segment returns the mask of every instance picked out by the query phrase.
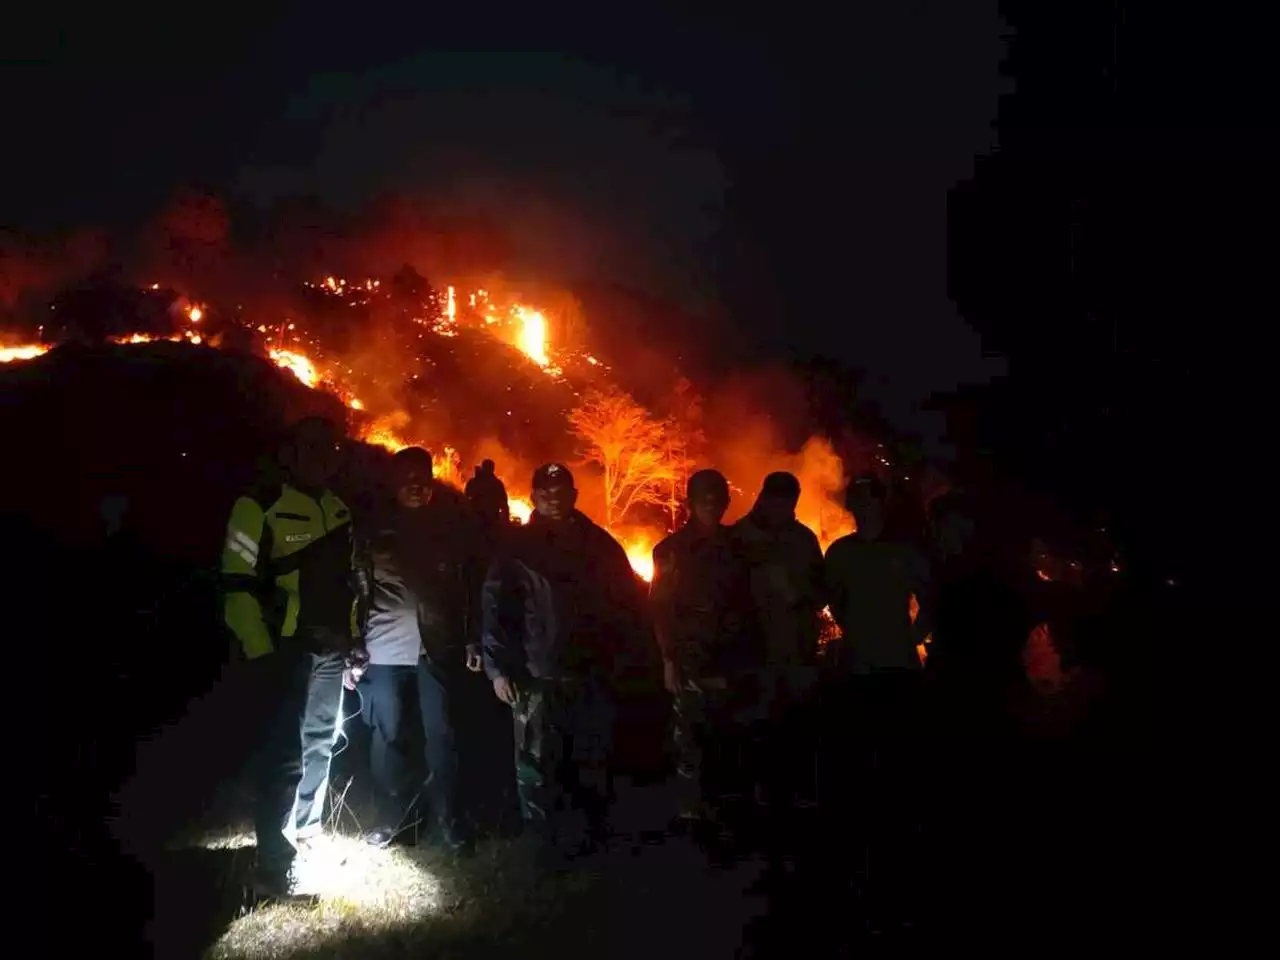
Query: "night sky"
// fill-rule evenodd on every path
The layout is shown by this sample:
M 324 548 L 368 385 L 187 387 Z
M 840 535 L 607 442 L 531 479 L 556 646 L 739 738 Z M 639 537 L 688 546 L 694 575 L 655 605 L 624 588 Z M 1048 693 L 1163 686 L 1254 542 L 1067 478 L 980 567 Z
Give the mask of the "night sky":
M 727 23 L 622 7 L 572 22 L 487 8 L 480 23 L 362 4 L 324 13 L 323 5 L 256 16 L 81 20 L 4 70 L 7 124 L 30 149 L 8 153 L 0 207 L 7 222 L 34 230 L 135 222 L 157 209 L 176 185 L 194 181 L 262 203 L 290 194 L 314 194 L 333 204 L 356 206 L 390 189 L 419 199 L 432 211 L 488 216 L 508 226 L 522 267 L 561 282 L 616 283 L 699 310 L 712 305 L 730 314 L 757 356 L 831 354 L 864 368 L 899 418 L 931 390 L 985 378 L 998 369 L 945 296 L 946 190 L 972 173 L 973 157 L 991 150 L 1004 46 L 994 4 L 872 3 L 823 26 L 835 14 Z

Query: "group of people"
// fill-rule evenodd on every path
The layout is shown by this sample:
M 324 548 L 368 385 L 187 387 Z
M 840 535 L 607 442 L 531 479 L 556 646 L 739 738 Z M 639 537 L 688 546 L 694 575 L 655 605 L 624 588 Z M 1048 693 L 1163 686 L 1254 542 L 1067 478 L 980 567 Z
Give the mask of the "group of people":
M 885 491 L 873 482 L 851 486 L 849 499 L 860 533 L 833 543 L 825 559 L 816 535 L 795 518 L 801 485 L 791 473 L 771 473 L 744 519 L 725 526 L 730 486 L 717 470 L 700 470 L 687 483 L 688 522 L 655 548 L 653 585 L 646 590 L 619 543 L 576 508 L 578 492 L 570 469 L 559 462 L 540 466 L 532 478 L 533 515 L 526 525 L 511 525 L 500 480 L 486 461 L 465 495 L 433 479 L 431 453 L 413 446 L 394 455 L 386 501 L 358 520 L 330 488 L 338 463 L 342 434 L 325 420 L 297 423 L 280 449 L 280 479 L 243 495 L 232 510 L 221 560 L 225 618 L 246 659 L 260 668 L 274 715 L 256 766 L 257 886 L 262 897 L 284 896 L 292 889 L 294 858 L 322 828 L 332 748 L 343 717 L 343 688 L 357 692 L 372 734 L 371 757 L 381 816 L 366 841 L 389 845 L 403 831 L 416 800 L 404 729 L 414 701 L 424 725 L 429 833 L 446 848 L 464 854 L 474 842 L 472 822 L 460 808 L 454 696 L 468 673 L 484 674 L 496 698 L 512 710 L 516 791 L 525 828 L 557 864 L 596 849 L 607 834 L 618 689 L 641 683 L 660 658 L 663 686 L 670 696 L 682 820 L 712 822 L 726 797 L 754 790 L 762 803 L 792 804 L 817 799 L 811 761 L 798 760 L 796 724 L 818 688 L 821 612 L 828 606 L 845 639 L 828 645 L 822 676 L 842 690 L 852 685 L 863 702 L 906 703 L 922 665 L 916 650 L 932 626 L 928 566 L 910 545 L 882 538 Z

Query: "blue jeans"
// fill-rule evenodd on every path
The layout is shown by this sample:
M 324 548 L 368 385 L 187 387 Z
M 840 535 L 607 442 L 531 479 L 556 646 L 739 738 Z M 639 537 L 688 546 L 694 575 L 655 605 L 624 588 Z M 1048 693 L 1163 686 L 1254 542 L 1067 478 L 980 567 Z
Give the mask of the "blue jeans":
M 458 759 L 451 692 L 458 680 L 456 673 L 423 658 L 415 665 L 370 664 L 359 687 L 363 716 L 371 731 L 371 765 L 381 823 L 393 829 L 404 826 L 411 816 L 417 791 L 412 791 L 410 739 L 406 718 L 412 698 L 416 696 L 424 739 L 424 751 L 429 777 L 427 796 L 432 816 L 445 830 L 457 828 Z
M 319 654 L 283 648 L 269 655 L 271 662 L 262 664 L 271 674 L 271 690 L 278 705 L 257 758 L 255 778 L 255 824 L 259 863 L 266 869 L 287 869 L 294 859 L 297 840 L 315 834 L 322 828 L 333 746 L 342 714 L 344 657 L 340 654 Z

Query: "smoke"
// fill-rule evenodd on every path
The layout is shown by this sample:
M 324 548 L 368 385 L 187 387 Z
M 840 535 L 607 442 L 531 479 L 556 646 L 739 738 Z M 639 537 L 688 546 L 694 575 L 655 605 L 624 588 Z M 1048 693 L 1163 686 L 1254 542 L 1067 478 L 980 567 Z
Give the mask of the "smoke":
M 0 313 L 12 313 L 16 321 L 37 322 L 42 313 L 41 309 L 59 287 L 104 268 L 110 259 L 110 239 L 104 231 L 92 228 L 80 228 L 58 237 L 35 237 L 0 229 Z
M 721 386 L 707 401 L 707 447 L 704 466 L 721 470 L 731 483 L 732 497 L 727 520 L 738 519 L 750 510 L 767 474 L 779 471 L 794 473 L 802 486 L 796 517 L 816 532 L 824 547 L 838 537 L 853 532 L 856 524 L 844 506 L 844 493 L 850 473 L 829 438 L 808 433 L 803 383 L 781 371 L 764 371 Z

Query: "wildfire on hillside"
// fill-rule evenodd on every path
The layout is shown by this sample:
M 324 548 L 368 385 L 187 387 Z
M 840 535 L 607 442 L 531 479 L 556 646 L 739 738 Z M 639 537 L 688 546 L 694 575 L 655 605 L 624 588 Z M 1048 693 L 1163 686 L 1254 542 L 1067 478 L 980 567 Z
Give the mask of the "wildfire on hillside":
M 435 455 L 437 479 L 455 486 L 464 486 L 465 476 L 456 441 L 475 442 L 475 437 L 423 436 L 411 415 L 399 407 L 385 383 L 416 379 L 418 359 L 380 352 L 374 362 L 362 364 L 363 375 L 330 353 L 299 319 L 286 318 L 276 323 L 238 324 L 258 340 L 264 355 L 307 387 L 333 394 L 352 412 L 348 426 L 354 438 L 394 452 L 414 444 L 430 447 Z M 430 333 L 451 338 L 466 330 L 496 339 L 521 353 L 535 369 L 555 383 L 582 386 L 609 382 L 610 368 L 596 357 L 553 344 L 554 327 L 547 313 L 514 297 L 505 300 L 482 288 L 463 293 L 450 284 L 437 299 L 422 302 L 422 316 L 406 317 Z M 853 530 L 852 518 L 831 499 L 843 483 L 843 464 L 824 440 L 783 463 L 771 463 L 770 469 L 791 469 L 800 477 L 804 491 L 797 513 L 800 520 L 816 532 L 823 547 Z M 166 340 L 218 346 L 218 320 L 209 320 L 208 307 L 181 297 L 169 311 L 180 329 L 166 336 L 140 333 L 110 338 L 124 344 Z M 336 275 L 326 275 L 305 286 L 340 309 L 369 307 L 387 296 L 379 279 L 350 280 Z M 637 575 L 648 582 L 653 576 L 652 547 L 668 531 L 658 518 L 648 524 L 614 529 Z M 48 351 L 49 344 L 0 344 L 0 363 L 33 359 Z M 531 501 L 518 489 L 508 500 L 513 522 L 527 523 L 533 512 Z
M 0 345 L 0 361 L 5 363 L 33 359 L 45 353 L 49 348 L 45 345 L 29 345 L 7 346 Z

